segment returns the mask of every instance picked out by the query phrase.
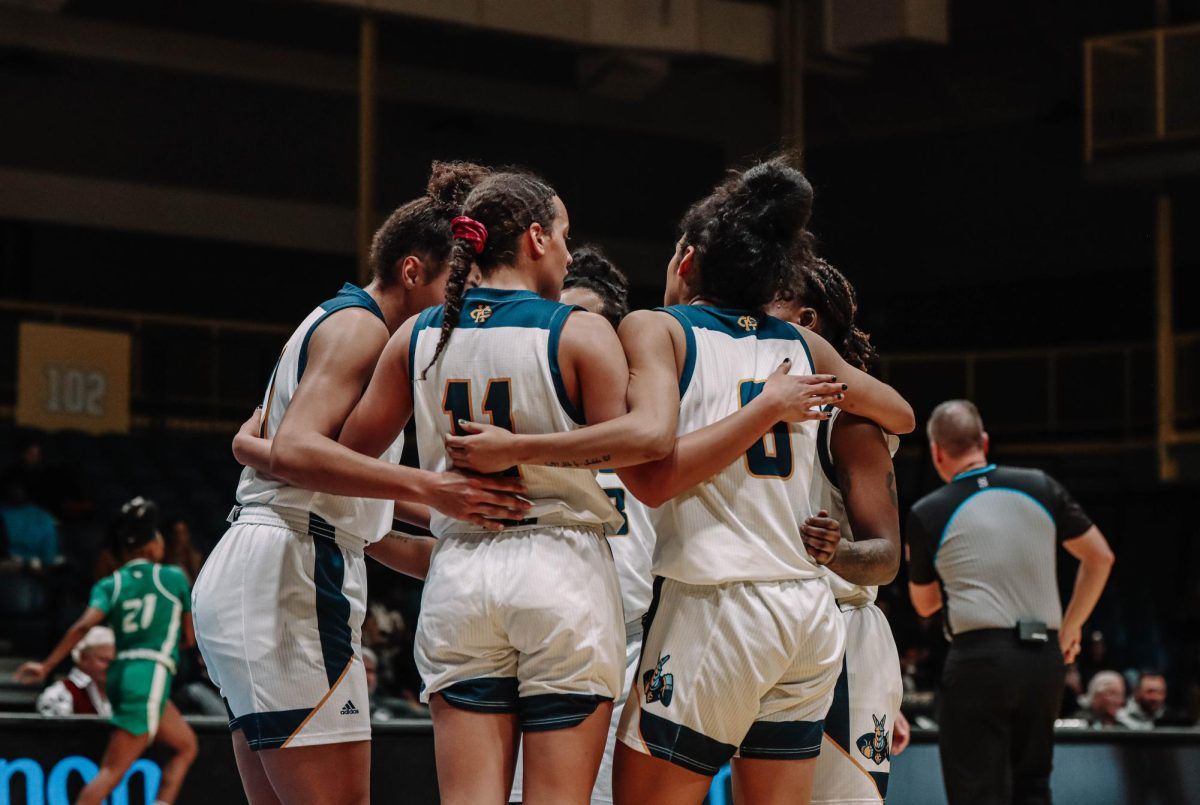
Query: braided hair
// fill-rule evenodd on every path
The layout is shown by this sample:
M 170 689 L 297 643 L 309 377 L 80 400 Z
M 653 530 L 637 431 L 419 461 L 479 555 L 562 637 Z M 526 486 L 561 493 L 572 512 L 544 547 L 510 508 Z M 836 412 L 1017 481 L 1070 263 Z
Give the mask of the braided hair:
M 450 221 L 458 212 L 470 191 L 491 172 L 489 168 L 474 163 L 433 161 L 425 195 L 399 206 L 387 219 L 374 235 L 369 256 L 369 266 L 374 277 L 386 288 L 398 280 L 398 267 L 407 256 L 416 254 L 424 258 L 427 282 L 435 279 L 445 268 L 452 244 Z
M 491 174 L 482 179 L 467 196 L 459 213 L 482 224 L 487 230 L 486 240 L 481 251 L 476 253 L 471 243 L 461 238 L 454 238 L 450 253 L 450 266 L 440 336 L 432 358 L 422 372 L 422 379 L 442 354 L 461 315 L 465 286 L 474 264 L 485 277 L 498 266 L 515 263 L 520 238 L 536 222 L 548 231 L 557 215 L 553 201 L 557 193 L 548 183 L 531 173 L 515 170 L 508 170 Z
M 563 284 L 563 289 L 578 288 L 588 290 L 595 294 L 603 303 L 603 314 L 615 328 L 628 312 L 628 279 L 607 257 L 599 248 L 590 245 L 581 247 L 572 253 L 572 263 Z
M 698 272 L 698 294 L 724 306 L 753 310 L 760 309 L 776 298 L 779 291 L 793 283 L 797 263 L 807 260 L 812 248 L 812 237 L 806 228 L 812 209 L 813 189 L 801 172 L 789 166 L 784 157 L 778 157 L 741 172 L 732 173 L 706 197 L 688 209 L 680 225 L 682 245 L 694 247 Z
M 821 325 L 821 333 L 847 362 L 866 372 L 877 355 L 877 351 L 870 341 L 870 335 L 859 328 L 856 323 L 857 299 L 854 287 L 840 271 L 823 259 L 814 256 L 800 266 L 796 285 L 781 296 L 817 310 Z

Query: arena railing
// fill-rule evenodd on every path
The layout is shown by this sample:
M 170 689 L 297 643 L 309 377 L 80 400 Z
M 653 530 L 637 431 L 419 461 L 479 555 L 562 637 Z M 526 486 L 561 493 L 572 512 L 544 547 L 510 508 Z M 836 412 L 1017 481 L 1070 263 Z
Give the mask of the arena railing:
M 1195 102 L 1197 90 L 1196 77 L 1200 72 L 1200 24 L 1088 38 L 1084 43 L 1084 102 L 1085 125 L 1084 158 L 1089 163 L 1102 152 L 1159 143 L 1167 143 L 1200 136 L 1200 108 Z
M 987 412 L 990 433 L 1016 439 L 1135 444 L 1154 436 L 1154 343 L 1144 342 L 999 350 L 889 353 L 880 361 L 877 372 L 907 395 L 921 419 L 939 402 L 952 397 L 972 398 Z M 123 331 L 132 335 L 131 395 L 135 427 L 226 430 L 239 424 L 258 402 L 290 327 L 280 324 L 81 307 L 0 299 L 0 311 L 7 312 L 0 327 L 0 403 L 10 414 L 15 398 L 18 321 L 53 322 Z M 1178 334 L 1177 427 L 1185 439 L 1200 426 L 1200 332 Z

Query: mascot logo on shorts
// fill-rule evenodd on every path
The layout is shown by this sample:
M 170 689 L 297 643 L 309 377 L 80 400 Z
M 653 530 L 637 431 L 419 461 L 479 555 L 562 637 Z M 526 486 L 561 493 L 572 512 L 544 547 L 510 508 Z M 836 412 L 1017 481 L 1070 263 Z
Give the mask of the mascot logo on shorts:
M 473 309 L 470 313 L 471 319 L 477 324 L 482 324 L 490 318 L 493 312 L 490 305 L 480 304 Z
M 673 675 L 669 673 L 663 674 L 662 670 L 666 662 L 670 659 L 670 654 L 660 657 L 655 669 L 646 671 L 643 675 L 643 683 L 646 702 L 650 703 L 661 700 L 664 707 L 670 706 L 673 694 Z
M 864 757 L 872 761 L 877 765 L 881 765 L 884 761 L 889 759 L 890 753 L 890 741 L 889 732 L 885 729 L 886 723 L 886 714 L 880 719 L 872 715 L 875 727 L 874 732 L 865 734 L 858 738 L 857 747 Z
M 758 326 L 758 321 L 754 316 L 744 315 L 737 320 L 737 324 L 746 331 L 752 331 L 756 330 Z

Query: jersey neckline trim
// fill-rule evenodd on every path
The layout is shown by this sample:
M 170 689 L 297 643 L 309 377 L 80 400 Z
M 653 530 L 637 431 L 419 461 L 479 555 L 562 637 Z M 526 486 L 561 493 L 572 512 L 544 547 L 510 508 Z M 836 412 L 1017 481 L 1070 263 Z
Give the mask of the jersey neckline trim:
M 994 463 L 990 463 L 983 467 L 965 471 L 955 475 L 951 478 L 951 483 L 959 480 L 978 476 L 996 470 L 998 466 Z

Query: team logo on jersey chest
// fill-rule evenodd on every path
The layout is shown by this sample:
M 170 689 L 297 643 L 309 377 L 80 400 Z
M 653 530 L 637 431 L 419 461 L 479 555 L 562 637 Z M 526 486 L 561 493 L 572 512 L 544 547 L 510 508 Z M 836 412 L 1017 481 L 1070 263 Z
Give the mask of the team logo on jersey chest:
M 756 330 L 758 326 L 758 322 L 755 317 L 748 315 L 743 315 L 737 320 L 737 324 L 746 331 L 752 331 Z
M 673 674 L 662 672 L 663 667 L 670 658 L 669 654 L 660 657 L 655 668 L 647 671 L 643 674 L 643 684 L 646 702 L 651 703 L 655 701 L 661 701 L 664 707 L 669 707 L 673 696 Z
M 863 756 L 877 765 L 880 765 L 890 757 L 890 734 L 886 727 L 886 714 L 881 718 L 877 718 L 872 714 L 875 728 L 873 733 L 867 733 L 859 737 L 856 744 Z
M 479 304 L 469 314 L 472 320 L 477 324 L 483 324 L 491 317 L 493 312 L 491 306 L 486 304 Z

